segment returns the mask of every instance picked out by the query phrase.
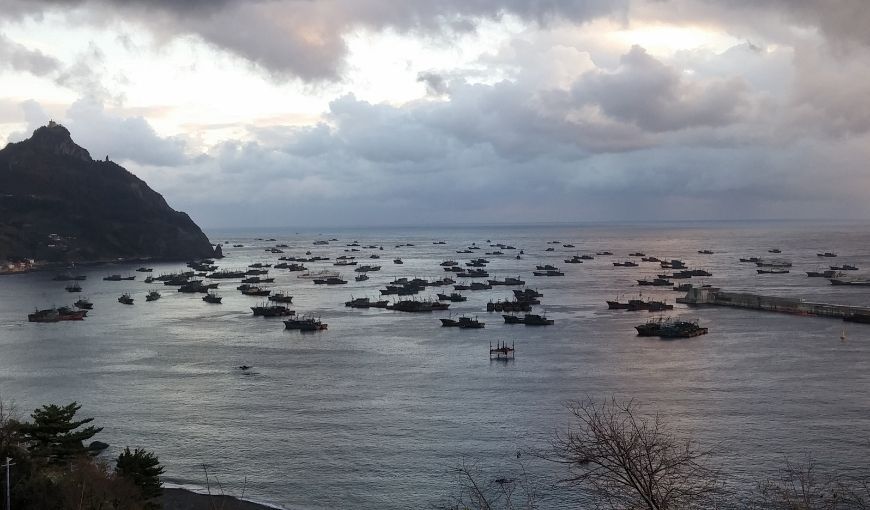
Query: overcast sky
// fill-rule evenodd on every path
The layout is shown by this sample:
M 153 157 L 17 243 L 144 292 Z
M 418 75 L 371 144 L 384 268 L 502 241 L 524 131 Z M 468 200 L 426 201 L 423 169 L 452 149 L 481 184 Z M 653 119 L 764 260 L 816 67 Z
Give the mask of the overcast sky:
M 201 225 L 210 227 L 368 225 L 679 219 L 870 218 L 870 4 L 861 0 L 0 0 L 0 141 L 19 141 L 52 118 L 64 124 L 95 158 L 108 156 L 138 175 Z

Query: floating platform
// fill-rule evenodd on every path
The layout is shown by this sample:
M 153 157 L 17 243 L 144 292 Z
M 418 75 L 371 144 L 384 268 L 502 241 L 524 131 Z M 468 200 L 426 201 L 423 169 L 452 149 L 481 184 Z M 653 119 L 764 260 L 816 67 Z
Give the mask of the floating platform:
M 726 306 L 746 309 L 803 315 L 837 318 L 843 319 L 857 315 L 870 315 L 870 307 L 809 302 L 799 298 L 791 298 L 772 296 L 766 296 L 748 293 L 733 293 L 725 292 L 718 288 L 695 288 L 689 289 L 685 297 L 677 298 L 678 303 L 690 305 L 703 305 Z

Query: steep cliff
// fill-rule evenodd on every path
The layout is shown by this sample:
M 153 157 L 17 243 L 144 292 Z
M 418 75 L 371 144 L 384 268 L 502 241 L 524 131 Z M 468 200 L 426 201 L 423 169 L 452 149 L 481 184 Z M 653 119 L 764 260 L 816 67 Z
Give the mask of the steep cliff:
M 55 122 L 37 129 L 28 140 L 7 145 L 0 153 L 0 259 L 29 258 L 46 261 L 90 261 L 129 258 L 186 259 L 211 256 L 214 250 L 205 234 L 185 213 L 173 210 L 159 193 L 154 191 L 143 181 L 112 161 L 94 161 L 87 151 L 74 143 L 67 129 Z

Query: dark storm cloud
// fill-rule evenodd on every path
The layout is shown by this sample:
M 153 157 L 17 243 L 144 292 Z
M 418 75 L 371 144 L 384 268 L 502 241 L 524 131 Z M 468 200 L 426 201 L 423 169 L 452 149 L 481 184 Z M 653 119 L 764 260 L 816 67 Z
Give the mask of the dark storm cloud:
M 717 80 L 704 84 L 692 83 L 682 77 L 678 70 L 670 67 L 652 57 L 642 47 L 634 46 L 621 60 L 619 67 L 613 71 L 596 70 L 585 75 L 573 88 L 573 96 L 581 103 L 594 103 L 607 115 L 620 121 L 635 123 L 643 129 L 651 131 L 667 131 L 702 126 L 717 126 L 727 124 L 737 119 L 741 109 L 746 103 L 747 85 L 740 79 Z
M 829 1 L 809 0 L 732 0 L 728 2 L 718 2 L 711 0 L 704 0 L 708 4 L 712 3 L 726 6 L 731 9 L 743 10 L 749 13 L 763 9 L 767 9 L 784 17 L 789 17 L 796 23 L 811 27 L 817 27 L 831 40 L 846 42 L 857 42 L 861 44 L 870 44 L 870 33 L 867 29 L 870 24 L 870 11 L 866 0 L 833 0 Z
M 750 117 L 734 115 L 731 104 L 715 115 L 701 100 L 710 89 L 706 81 L 685 77 L 669 82 L 668 106 L 683 114 L 666 117 L 668 130 L 660 131 L 662 120 L 638 122 L 636 117 L 603 114 L 611 97 L 576 96 L 573 91 L 608 73 L 619 75 L 623 66 L 581 75 L 570 89 L 540 90 L 523 78 L 491 84 L 471 84 L 454 78 L 442 99 L 401 105 L 373 104 L 347 95 L 332 102 L 325 122 L 309 128 L 259 128 L 251 132 L 259 142 L 227 142 L 210 152 L 210 159 L 190 165 L 185 171 L 204 193 L 190 192 L 186 183 L 165 172 L 154 174 L 177 200 L 191 211 L 207 211 L 213 222 L 242 224 L 257 223 L 259 217 L 301 218 L 322 224 L 363 223 L 420 223 L 476 221 L 542 221 L 554 219 L 552 211 L 560 211 L 564 219 L 624 219 L 657 202 L 670 204 L 708 201 L 703 212 L 713 217 L 729 209 L 724 205 L 767 193 L 769 197 L 784 193 L 781 170 L 785 164 L 759 172 L 772 159 L 764 147 L 746 147 L 746 132 Z M 632 80 L 649 84 L 676 71 L 636 49 L 627 54 L 629 61 L 642 53 L 645 64 L 632 69 Z M 675 132 L 674 120 L 705 123 L 703 136 L 687 130 Z M 223 201 L 233 204 L 232 211 L 251 211 L 228 219 L 209 205 Z M 659 217 L 679 213 L 659 206 Z M 626 91 L 613 89 L 614 98 Z
M 840 0 L 829 2 L 813 0 L 540 0 L 405 0 L 399 2 L 388 0 L 0 0 L 0 16 L 16 18 L 27 15 L 39 16 L 46 10 L 91 9 L 91 22 L 103 24 L 119 19 L 137 21 L 162 38 L 191 34 L 260 66 L 278 78 L 296 76 L 306 80 L 336 79 L 340 76 L 343 59 L 347 51 L 344 36 L 358 27 L 380 30 L 389 26 L 400 31 L 419 30 L 446 33 L 473 30 L 478 19 L 498 19 L 507 14 L 544 25 L 558 19 L 578 23 L 606 16 L 614 16 L 629 24 L 638 11 L 659 19 L 709 23 L 734 28 L 736 33 L 787 38 L 792 35 L 787 28 L 788 23 L 818 29 L 830 40 L 845 46 L 870 44 L 870 11 L 865 0 Z M 76 20 L 88 19 L 86 12 Z
M 278 1 L 258 0 L 183 1 L 161 0 L 7 0 L 5 16 L 41 15 L 45 10 L 81 7 L 97 7 L 91 17 L 94 22 L 102 24 L 116 16 L 127 21 L 135 19 L 161 37 L 169 38 L 180 35 L 192 34 L 219 48 L 226 50 L 262 67 L 277 77 L 297 76 L 305 80 L 335 79 L 339 77 L 343 59 L 347 51 L 344 36 L 355 28 L 381 29 L 389 26 L 402 31 L 419 30 L 437 33 L 473 30 L 477 19 L 498 19 L 507 14 L 542 23 L 555 19 L 567 19 L 580 22 L 616 12 L 623 12 L 629 0 L 540 0 L 534 1 L 508 0 L 447 0 L 443 1 L 413 0 L 397 2 L 390 0 L 291 0 Z

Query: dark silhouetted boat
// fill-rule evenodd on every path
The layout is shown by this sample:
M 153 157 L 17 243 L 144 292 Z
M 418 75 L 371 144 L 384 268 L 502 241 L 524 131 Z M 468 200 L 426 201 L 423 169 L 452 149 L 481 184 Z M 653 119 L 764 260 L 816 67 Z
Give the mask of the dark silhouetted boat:
M 207 303 L 214 304 L 221 304 L 222 300 L 222 297 L 212 293 L 208 293 L 202 297 L 202 300 Z
M 271 294 L 271 290 L 263 289 L 256 287 L 247 287 L 241 290 L 241 294 L 248 296 L 268 296 Z
M 391 310 L 414 313 L 427 312 L 432 312 L 435 308 L 433 302 L 429 301 L 407 300 L 401 300 L 387 306 L 387 309 Z M 437 309 L 445 309 L 440 306 Z M 445 303 L 443 305 L 449 306 L 449 304 Z
M 531 311 L 531 303 L 527 301 L 522 301 L 518 300 L 512 301 L 503 301 L 499 300 L 494 302 L 490 300 L 487 304 L 487 312 L 527 312 Z
M 65 306 L 57 309 L 59 316 L 61 321 L 76 321 L 83 320 L 87 315 L 88 311 L 83 309 L 77 310 Z
M 276 292 L 268 297 L 268 301 L 282 303 L 292 303 L 293 297 L 283 292 Z
M 284 320 L 285 329 L 305 331 L 318 331 L 327 329 L 327 324 L 323 323 L 319 319 L 311 317 L 301 317 L 297 318 Z
M 374 301 L 367 297 L 357 298 L 345 302 L 345 307 L 358 308 L 385 308 L 388 306 L 389 302 L 385 300 Z
M 540 326 L 553 325 L 555 320 L 545 318 L 547 316 L 536 314 L 530 314 L 526 313 L 523 319 L 523 324 L 530 326 Z
M 103 278 L 104 281 L 113 281 L 134 280 L 136 276 L 127 276 L 123 277 L 119 274 L 112 274 L 114 275 L 110 275 Z
M 81 309 L 90 310 L 93 308 L 93 304 L 89 300 L 85 298 L 81 298 L 74 303 L 74 306 Z
M 326 278 L 318 278 L 313 280 L 314 283 L 318 285 L 339 285 L 348 283 L 347 281 L 342 279 L 339 277 L 330 277 Z
M 658 337 L 666 339 L 671 338 L 688 338 L 703 335 L 708 333 L 708 328 L 699 326 L 696 322 L 682 321 L 670 321 L 662 324 L 657 333 Z
M 463 316 L 455 320 L 449 318 L 445 319 L 440 319 L 443 327 L 457 327 L 461 329 L 477 329 L 484 328 L 485 323 L 481 322 L 475 318 L 473 319 L 469 317 Z
M 509 348 L 503 340 L 500 344 L 497 341 L 495 349 L 490 341 L 490 359 L 498 361 L 509 361 L 514 359 L 515 350 L 514 343 Z
M 646 280 L 648 279 L 641 280 L 637 280 L 639 286 L 672 286 L 672 282 L 670 280 L 658 277 L 652 280 Z
M 40 310 L 36 310 L 34 313 L 28 314 L 28 321 L 33 322 L 44 323 L 59 322 L 61 319 L 57 309 L 52 308 L 50 309 Z
M 541 270 L 533 271 L 533 276 L 545 276 L 549 277 L 556 276 L 564 276 L 564 272 L 557 270 L 550 269 L 548 270 Z
M 254 316 L 269 317 L 290 316 L 295 315 L 295 311 L 291 310 L 287 306 L 264 303 L 259 305 L 251 307 Z

